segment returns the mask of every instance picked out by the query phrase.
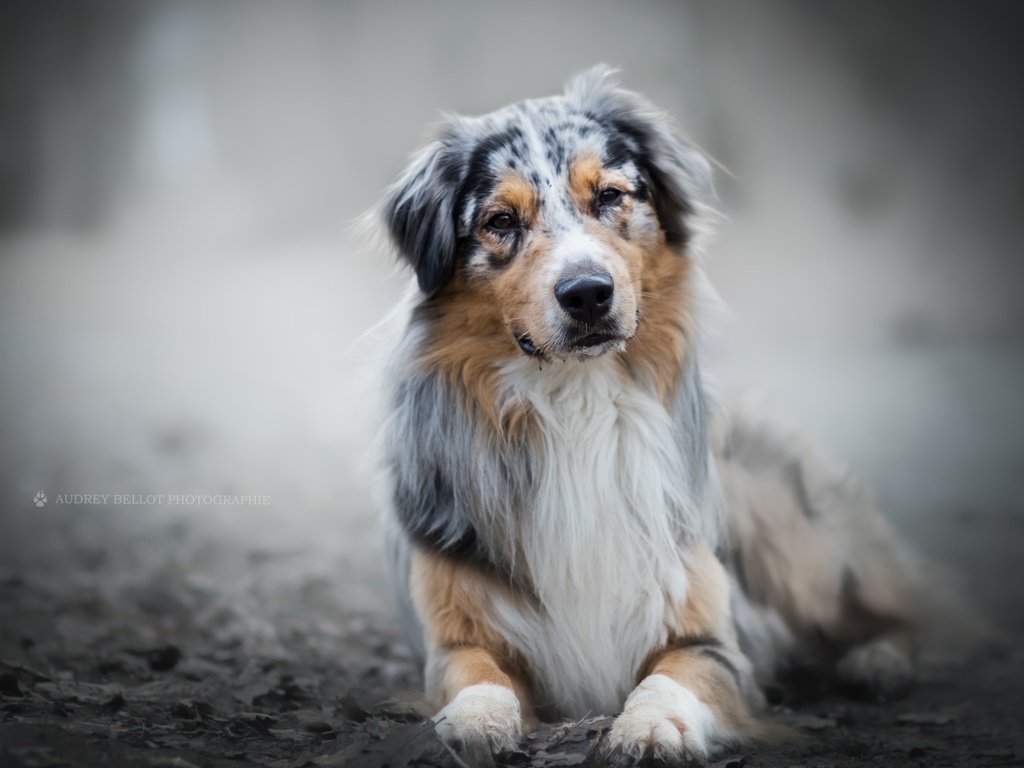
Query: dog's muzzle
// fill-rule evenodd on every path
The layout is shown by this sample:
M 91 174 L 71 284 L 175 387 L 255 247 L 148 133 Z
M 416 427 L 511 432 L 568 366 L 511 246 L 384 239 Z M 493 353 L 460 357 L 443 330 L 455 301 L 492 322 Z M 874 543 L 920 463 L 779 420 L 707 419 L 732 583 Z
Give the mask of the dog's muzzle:
M 602 352 L 601 347 L 609 348 L 628 339 L 611 315 L 615 297 L 615 284 L 611 273 L 591 262 L 565 271 L 554 285 L 553 293 L 559 307 L 564 314 L 564 321 L 556 336 L 556 344 L 542 349 L 525 333 L 516 334 L 516 342 L 525 354 L 540 358 L 552 355 L 557 357 L 574 352 L 587 356 L 593 356 Z

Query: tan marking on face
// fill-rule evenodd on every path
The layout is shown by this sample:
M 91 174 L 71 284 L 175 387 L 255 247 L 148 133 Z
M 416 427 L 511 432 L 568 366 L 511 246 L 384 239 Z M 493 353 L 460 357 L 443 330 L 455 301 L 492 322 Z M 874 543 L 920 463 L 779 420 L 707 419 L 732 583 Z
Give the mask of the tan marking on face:
M 590 216 L 594 215 L 596 195 L 599 191 L 606 188 L 615 188 L 626 194 L 621 203 L 610 212 L 612 220 L 627 218 L 633 207 L 633 199 L 631 195 L 633 184 L 625 175 L 614 169 L 606 169 L 597 156 L 589 153 L 575 157 L 570 164 L 568 174 L 568 189 L 572 202 L 581 213 Z
M 548 247 L 546 236 L 529 231 L 529 225 L 537 220 L 539 201 L 533 186 L 520 175 L 508 172 L 503 175 L 481 215 L 479 238 L 483 247 L 499 261 L 508 261 L 494 277 L 473 279 L 458 273 L 433 304 L 437 324 L 421 357 L 421 363 L 446 374 L 454 387 L 467 397 L 467 407 L 483 416 L 485 422 L 500 434 L 512 440 L 524 440 L 533 423 L 523 404 L 505 401 L 501 396 L 498 371 L 504 362 L 523 354 L 516 342 L 516 334 L 525 332 L 539 344 L 545 343 L 538 308 L 532 300 L 538 295 L 539 260 Z M 485 222 L 500 210 L 514 213 L 524 225 L 519 251 L 512 260 L 507 239 L 486 231 Z
M 604 168 L 599 158 L 592 154 L 583 154 L 574 158 L 570 164 L 568 175 L 568 186 L 570 195 L 573 202 L 580 211 L 585 212 L 592 211 L 595 192 L 600 188 L 604 173 Z
M 507 171 L 502 174 L 486 207 L 492 213 L 499 210 L 508 209 L 516 213 L 523 222 L 529 224 L 536 220 L 539 202 L 535 189 L 529 181 L 517 173 Z
M 412 598 L 424 626 L 429 646 L 442 656 L 443 670 L 440 682 L 440 690 L 429 692 L 439 705 L 449 701 L 463 688 L 477 683 L 491 683 L 513 688 L 526 714 L 530 710 L 532 699 L 531 677 L 524 659 L 490 624 L 486 616 L 488 607 L 499 597 L 516 605 L 525 599 L 478 568 L 417 547 L 412 553 L 410 563 L 410 584 Z
M 645 240 L 631 240 L 624 237 L 622 223 L 628 221 L 637 202 L 628 194 L 623 202 L 601 219 L 590 219 L 586 232 L 606 246 L 606 252 L 613 254 L 609 266 L 616 284 L 617 300 L 621 300 L 622 318 L 627 331 L 631 329 L 638 308 L 642 318 L 635 335 L 619 358 L 625 373 L 634 379 L 654 387 L 662 401 L 667 403 L 673 395 L 684 360 L 694 336 L 693 295 L 691 283 L 692 263 L 689 257 L 678 253 L 666 245 L 662 235 Z M 575 160 L 570 168 L 570 191 L 575 204 L 584 212 L 592 212 L 594 196 L 598 189 L 611 186 L 627 191 L 631 189 L 630 181 L 614 170 L 605 170 L 596 156 L 584 155 Z
M 488 221 L 498 213 L 509 213 L 517 220 L 522 230 L 527 231 L 536 223 L 539 213 L 539 198 L 532 184 L 520 175 L 507 170 L 501 176 L 493 191 L 479 214 L 476 231 L 478 239 L 494 261 L 500 264 L 508 261 L 515 255 L 513 250 L 516 244 L 516 238 L 493 231 L 487 225 Z
M 544 278 L 544 263 L 551 255 L 551 242 L 548 236 L 540 233 L 530 233 L 517 257 L 500 275 L 493 280 L 492 287 L 495 300 L 501 308 L 503 322 L 507 331 L 511 335 L 526 333 L 538 347 L 544 347 L 551 342 L 552 329 L 547 326 L 546 313 L 553 298 L 552 286 L 548 285 Z
M 525 440 L 533 422 L 523 405 L 502 401 L 499 384 L 499 369 L 502 363 L 522 353 L 509 330 L 503 315 L 503 300 L 491 282 L 469 281 L 457 274 L 435 303 L 433 309 L 437 316 L 434 331 L 420 357 L 420 364 L 444 374 L 454 390 L 463 394 L 466 408 L 482 417 L 481 429 L 488 427 L 511 440 Z
M 595 220 L 586 222 L 585 232 L 602 246 L 604 257 L 604 266 L 613 277 L 615 296 L 614 303 L 620 326 L 626 338 L 632 337 L 638 329 L 636 325 L 636 315 L 640 302 L 642 287 L 642 277 L 647 256 L 641 244 L 625 239 L 605 223 Z
M 655 387 L 662 402 L 668 403 L 674 393 L 683 364 L 695 336 L 693 309 L 694 299 L 691 281 L 693 266 L 689 257 L 677 253 L 662 242 L 644 255 L 639 277 L 638 293 L 641 319 L 636 335 L 620 359 L 627 374 L 637 380 L 649 382 Z
M 625 307 L 633 313 L 639 307 L 642 318 L 636 334 L 620 358 L 627 373 L 654 385 L 663 402 L 667 402 L 674 392 L 684 359 L 694 335 L 692 282 L 692 264 L 690 258 L 671 249 L 664 242 L 663 235 L 645 242 L 633 242 L 624 238 L 616 222 L 628 220 L 637 202 L 629 194 L 620 206 L 610 212 L 611 221 L 593 221 L 587 230 L 621 258 L 620 268 L 613 273 L 618 293 L 625 271 L 636 297 Z M 570 168 L 570 188 L 576 205 L 583 211 L 591 211 L 595 194 L 598 189 L 610 186 L 629 191 L 631 187 L 629 180 L 615 171 L 604 170 L 596 156 L 584 155 L 577 159 Z

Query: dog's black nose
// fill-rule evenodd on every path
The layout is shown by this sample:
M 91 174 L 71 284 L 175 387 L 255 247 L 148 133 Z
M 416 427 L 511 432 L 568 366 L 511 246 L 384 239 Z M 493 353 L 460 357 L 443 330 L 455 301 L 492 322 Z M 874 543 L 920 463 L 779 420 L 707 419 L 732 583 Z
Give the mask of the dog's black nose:
M 607 314 L 612 305 L 614 282 L 608 271 L 600 270 L 577 274 L 563 278 L 555 284 L 554 293 L 561 307 L 575 320 L 585 323 L 591 324 Z

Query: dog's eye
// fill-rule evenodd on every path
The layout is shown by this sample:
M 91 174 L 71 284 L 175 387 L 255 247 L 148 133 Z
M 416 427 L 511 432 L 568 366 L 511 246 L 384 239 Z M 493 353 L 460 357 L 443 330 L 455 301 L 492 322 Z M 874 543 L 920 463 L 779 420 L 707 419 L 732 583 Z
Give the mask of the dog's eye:
M 486 225 L 489 229 L 500 232 L 506 232 L 516 227 L 518 222 L 516 218 L 511 214 L 506 212 L 499 212 L 489 218 Z
M 623 192 L 618 189 L 609 187 L 601 190 L 597 196 L 597 201 L 600 206 L 613 206 L 620 202 L 623 196 Z

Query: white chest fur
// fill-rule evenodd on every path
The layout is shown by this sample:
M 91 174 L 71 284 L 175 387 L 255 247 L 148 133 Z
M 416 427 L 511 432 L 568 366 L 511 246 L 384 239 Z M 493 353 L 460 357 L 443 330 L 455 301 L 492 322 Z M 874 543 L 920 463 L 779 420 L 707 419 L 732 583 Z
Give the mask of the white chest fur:
M 665 640 L 673 617 L 687 590 L 675 520 L 687 515 L 694 502 L 689 497 L 670 415 L 655 395 L 625 380 L 609 355 L 598 360 L 544 364 L 543 369 L 526 357 L 511 364 L 502 372 L 507 397 L 529 402 L 537 420 L 541 439 L 533 454 L 536 495 L 530 509 L 524 510 L 519 530 L 521 553 L 540 601 L 538 609 L 504 604 L 495 605 L 494 621 L 527 658 L 537 679 L 540 700 L 567 717 L 618 711 L 635 682 L 635 675 L 647 654 Z

